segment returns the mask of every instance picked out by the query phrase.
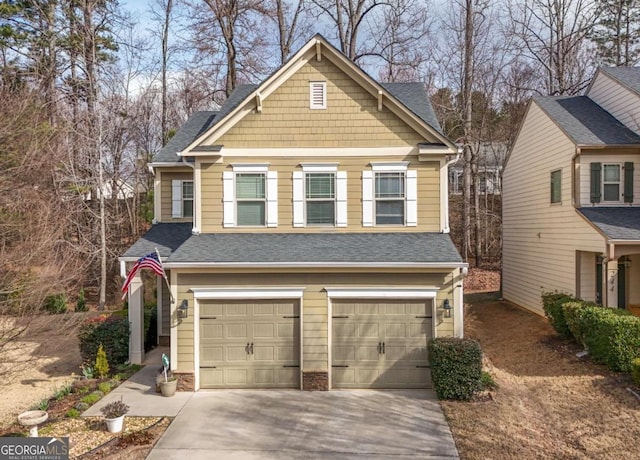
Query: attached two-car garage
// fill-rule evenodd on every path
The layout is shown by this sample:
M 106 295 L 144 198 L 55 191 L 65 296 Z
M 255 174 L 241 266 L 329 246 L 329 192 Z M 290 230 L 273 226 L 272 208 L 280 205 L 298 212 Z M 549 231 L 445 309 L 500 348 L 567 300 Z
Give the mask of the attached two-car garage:
M 300 388 L 301 340 L 300 299 L 239 299 L 201 300 L 199 306 L 199 388 Z M 332 299 L 327 345 L 330 349 L 331 383 L 332 388 L 431 388 L 427 342 L 433 335 L 433 299 L 384 299 L 368 298 L 364 299 Z

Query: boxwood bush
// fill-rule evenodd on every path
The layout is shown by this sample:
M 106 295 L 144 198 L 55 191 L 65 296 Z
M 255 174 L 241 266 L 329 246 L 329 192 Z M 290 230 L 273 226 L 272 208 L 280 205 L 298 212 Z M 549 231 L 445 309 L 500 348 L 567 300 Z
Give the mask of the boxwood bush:
M 573 337 L 564 315 L 564 311 L 562 305 L 565 303 L 579 300 L 566 293 L 552 292 L 547 292 L 542 294 L 543 309 L 546 316 L 549 320 L 552 326 L 561 337 L 566 338 L 571 338 Z
M 89 319 L 81 327 L 79 333 L 80 350 L 82 357 L 85 362 L 95 362 L 96 357 L 99 346 L 102 344 L 107 357 L 108 362 L 114 367 L 125 362 L 129 359 L 129 323 L 127 318 L 121 318 L 103 315 Z
M 468 400 L 478 391 L 482 388 L 482 351 L 479 343 L 475 340 L 464 338 L 443 338 L 432 338 L 427 345 L 430 359 L 432 380 L 435 391 L 440 399 Z
M 639 387 L 640 387 L 640 358 L 636 358 L 631 362 L 632 367 L 632 371 L 631 373 L 635 384 Z

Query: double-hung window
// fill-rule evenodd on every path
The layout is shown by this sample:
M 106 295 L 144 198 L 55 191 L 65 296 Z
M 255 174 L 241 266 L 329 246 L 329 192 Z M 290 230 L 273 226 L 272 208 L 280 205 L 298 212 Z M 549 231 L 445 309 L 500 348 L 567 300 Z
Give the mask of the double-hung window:
M 172 180 L 172 218 L 193 218 L 194 198 L 193 180 Z
M 621 184 L 621 169 L 619 164 L 602 164 L 602 175 L 603 197 L 603 202 L 620 202 Z
M 370 171 L 366 170 L 362 172 L 362 226 L 385 226 L 389 225 L 402 226 L 417 226 L 417 170 L 408 168 L 409 162 L 372 162 Z
M 270 171 L 266 162 L 256 164 L 231 164 L 232 171 L 223 171 L 223 227 L 277 227 L 278 220 L 277 191 L 277 171 Z
M 335 210 L 336 196 L 335 173 L 331 172 L 319 172 L 315 173 L 305 173 L 305 193 L 306 225 L 335 225 Z
M 376 225 L 404 225 L 405 221 L 405 172 L 375 172 L 375 221 Z
M 561 203 L 561 190 L 562 170 L 555 170 L 550 173 L 550 202 L 553 204 L 557 203 Z
M 235 177 L 236 201 L 236 218 L 238 226 L 264 226 L 266 214 L 266 175 L 263 173 L 237 173 Z

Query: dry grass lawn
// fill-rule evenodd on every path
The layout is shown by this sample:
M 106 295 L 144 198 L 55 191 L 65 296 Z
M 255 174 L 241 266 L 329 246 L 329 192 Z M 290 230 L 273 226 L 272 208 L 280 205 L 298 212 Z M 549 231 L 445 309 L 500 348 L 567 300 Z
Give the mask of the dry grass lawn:
M 635 388 L 627 375 L 609 372 L 604 366 L 594 365 L 588 359 L 579 359 L 574 355 L 580 348 L 558 338 L 546 319 L 516 307 L 508 302 L 480 300 L 471 302 L 466 308 L 465 335 L 480 341 L 484 352 L 487 367 L 500 388 L 471 402 L 442 402 L 462 459 L 538 459 L 542 458 L 583 459 L 640 459 L 640 401 L 626 389 Z

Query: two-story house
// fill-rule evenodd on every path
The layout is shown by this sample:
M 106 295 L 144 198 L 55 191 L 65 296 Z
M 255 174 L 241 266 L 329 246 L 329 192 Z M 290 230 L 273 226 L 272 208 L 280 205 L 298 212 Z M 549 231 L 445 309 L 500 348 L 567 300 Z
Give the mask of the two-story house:
M 160 333 L 170 345 L 171 366 L 176 372 L 193 374 L 196 388 L 421 388 L 431 386 L 426 343 L 433 336 L 462 336 L 463 301 L 462 275 L 467 270 L 448 234 L 447 164 L 457 158 L 457 147 L 442 133 L 422 83 L 379 84 L 320 36 L 316 36 L 260 85 L 238 86 L 218 112 L 200 112 L 193 115 L 150 164 L 155 177 L 155 225 L 121 257 L 123 264 L 158 249 L 168 275 L 170 292 L 159 277 Z M 139 278 L 132 283 L 129 296 L 132 336 L 131 361 L 140 361 L 142 354 L 139 334 L 141 285 Z
M 520 305 L 541 313 L 542 309 L 540 296 L 543 291 L 561 291 L 611 307 L 631 308 L 640 303 L 640 285 L 637 281 L 640 267 L 640 182 L 636 165 L 640 160 L 640 68 L 600 68 L 583 96 L 534 98 L 530 103 L 516 140 L 508 158 L 503 177 L 503 297 Z

